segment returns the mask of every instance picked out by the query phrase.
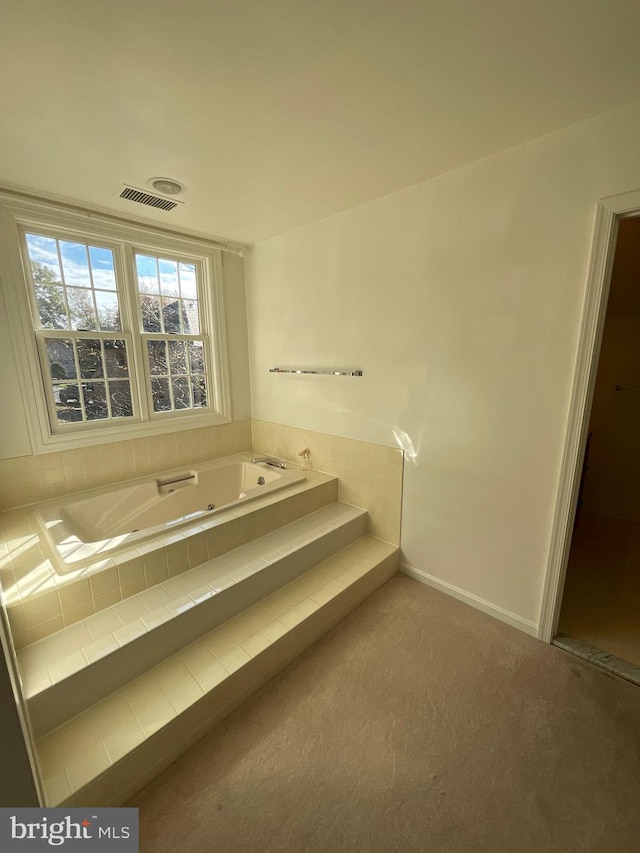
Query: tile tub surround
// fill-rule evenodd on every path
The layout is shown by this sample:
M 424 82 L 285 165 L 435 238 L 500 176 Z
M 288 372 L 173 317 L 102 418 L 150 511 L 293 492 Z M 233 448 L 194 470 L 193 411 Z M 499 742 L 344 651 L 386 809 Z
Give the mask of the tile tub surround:
M 187 430 L 155 436 L 113 442 L 72 450 L 66 450 L 0 460 L 0 481 L 2 485 L 0 496 L 0 510 L 26 505 L 102 486 L 145 476 L 250 450 L 251 446 L 251 420 L 244 420 L 221 425 Z
M 79 570 L 60 574 L 55 571 L 49 546 L 40 533 L 33 511 L 28 507 L 6 511 L 0 515 L 0 583 L 16 649 L 35 642 L 131 596 L 182 573 L 336 500 L 338 496 L 338 484 L 335 478 L 310 470 L 305 481 L 227 511 L 154 541 L 142 543 L 108 559 L 99 560 Z
M 321 471 L 339 478 L 339 500 L 366 509 L 369 514 L 369 532 L 373 536 L 396 545 L 400 543 L 402 489 L 404 458 L 401 449 L 364 442 L 254 419 L 252 425 L 254 451 L 273 455 L 300 463 L 299 452 L 307 447 L 310 451 L 310 461 L 313 470 Z

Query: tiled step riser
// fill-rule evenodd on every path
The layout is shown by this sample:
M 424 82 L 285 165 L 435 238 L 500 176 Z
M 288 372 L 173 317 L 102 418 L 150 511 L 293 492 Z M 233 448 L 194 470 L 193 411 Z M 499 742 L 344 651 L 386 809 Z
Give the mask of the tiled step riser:
M 396 559 L 398 551 L 394 546 L 363 536 L 284 587 L 199 639 L 47 735 L 37 741 L 38 762 L 49 806 L 65 802 L 100 778 L 186 712 L 196 716 L 202 699 L 216 689 L 222 690 L 227 680 L 295 628 L 369 574 L 377 566 L 391 558 Z M 274 535 L 270 541 L 294 544 L 291 533 L 309 531 L 321 535 L 326 524 L 355 517 L 352 509 L 322 511 L 311 524 L 296 522 L 287 533 Z M 165 754 L 165 750 L 153 754 L 154 763 Z M 194 728 L 193 716 L 188 716 L 190 730 Z M 111 795 L 95 800 L 103 803 Z M 240 550 L 234 559 L 244 556 Z
M 200 637 L 273 593 L 365 534 L 367 521 L 365 512 L 334 530 L 282 557 L 266 569 L 250 576 L 139 637 L 134 641 L 31 698 L 28 703 L 31 722 L 38 737 L 62 724 Z
M 169 620 L 190 611 L 262 571 L 272 575 L 274 565 L 293 552 L 332 533 L 355 519 L 366 515 L 364 510 L 338 503 L 334 503 L 289 524 L 207 563 L 141 593 L 125 602 L 119 602 L 101 613 L 93 614 L 79 625 L 72 625 L 19 651 L 18 658 L 25 697 L 29 700 L 100 660 L 135 642 L 139 638 L 155 630 Z
M 62 804 L 66 807 L 120 806 L 210 731 L 213 726 L 228 715 L 396 573 L 398 558 L 397 551 L 380 562 L 365 575 L 291 630 L 166 726 L 92 782 Z
M 151 543 L 143 543 L 138 550 L 129 551 L 108 559 L 109 565 L 99 572 L 88 576 L 81 572 L 58 591 L 45 592 L 45 597 L 56 599 L 58 613 L 66 626 L 79 622 L 88 615 L 101 610 L 188 570 L 333 503 L 338 500 L 338 480 L 334 479 L 290 495 L 283 491 L 272 504 L 252 509 L 241 517 L 233 518 L 216 526 L 154 549 Z M 9 605 L 7 611 L 17 649 L 23 647 L 31 629 L 38 631 L 36 639 L 43 639 L 61 628 L 54 618 L 49 629 L 40 620 L 41 595 L 26 601 Z

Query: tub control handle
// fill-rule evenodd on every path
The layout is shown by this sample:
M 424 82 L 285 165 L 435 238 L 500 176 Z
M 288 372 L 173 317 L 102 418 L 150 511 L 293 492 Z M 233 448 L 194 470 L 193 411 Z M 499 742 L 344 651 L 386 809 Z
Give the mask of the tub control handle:
M 173 494 L 176 490 L 196 485 L 198 481 L 198 477 L 196 472 L 188 472 L 162 480 L 156 480 L 157 488 L 159 494 L 164 495 Z

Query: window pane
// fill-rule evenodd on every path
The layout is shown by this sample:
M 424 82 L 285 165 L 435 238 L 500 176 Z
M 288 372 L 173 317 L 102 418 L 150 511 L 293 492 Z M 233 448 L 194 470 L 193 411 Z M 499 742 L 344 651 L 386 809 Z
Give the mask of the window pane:
M 189 341 L 188 344 L 190 371 L 193 373 L 204 373 L 204 350 L 202 341 Z
M 150 374 L 152 375 L 152 393 L 155 411 L 177 410 L 206 407 L 208 403 L 208 388 L 207 379 L 204 373 L 203 341 L 185 341 L 168 338 L 164 340 L 147 341 L 147 350 Z
M 168 368 L 166 350 L 166 345 L 165 341 L 147 341 L 147 348 L 150 374 L 159 374 L 166 375 L 168 372 Z
M 45 284 L 62 283 L 56 243 L 55 239 L 33 234 L 27 234 L 26 239 L 32 276 L 34 284 Z
M 113 255 L 111 250 L 104 248 L 89 246 L 89 253 L 94 287 L 102 289 L 116 290 L 116 282 Z
M 164 258 L 136 254 L 136 263 L 138 287 L 144 331 L 162 331 L 170 335 L 187 334 L 200 334 L 199 304 L 197 298 L 197 266 L 192 263 L 180 263 Z M 156 294 L 160 295 L 159 316 Z
M 155 378 L 151 380 L 153 404 L 154 412 L 164 411 L 171 410 L 172 406 L 169 388 L 169 380 L 165 378 Z
M 113 252 L 109 249 L 91 246 L 77 241 L 61 240 L 30 234 L 26 238 L 41 327 L 47 328 L 116 331 L 122 329 L 117 292 Z M 58 260 L 59 256 L 62 262 L 62 277 Z
M 159 259 L 158 264 L 160 275 L 160 286 L 162 294 L 166 296 L 179 296 L 179 287 L 177 263 L 174 261 Z
M 174 402 L 175 409 L 186 409 L 191 408 L 190 383 L 188 376 L 180 376 L 172 379 Z
M 186 346 L 184 341 L 174 341 L 172 340 L 168 342 L 170 371 L 172 375 L 179 374 L 184 374 L 188 373 L 187 358 L 187 353 Z
M 97 323 L 91 290 L 76 288 L 67 288 L 67 296 L 69 307 L 71 326 L 72 329 L 77 330 L 92 331 L 97 330 Z
M 86 248 L 84 244 L 60 240 L 59 245 L 64 277 L 64 283 L 68 286 L 88 288 L 92 287 Z
M 68 319 L 63 287 L 51 287 L 35 286 L 35 292 L 41 326 L 44 328 L 63 329 L 68 328 Z
M 127 377 L 129 373 L 125 341 L 117 339 L 114 340 L 108 339 L 104 341 L 104 353 L 107 376 L 111 378 Z
M 92 382 L 90 383 L 84 383 L 82 387 L 85 409 L 87 420 L 107 419 L 109 414 L 106 396 L 106 382 Z
M 82 412 L 80 402 L 78 384 L 53 384 L 53 393 L 58 423 L 65 423 L 82 421 Z
M 198 306 L 197 301 L 191 300 L 183 300 L 182 310 L 185 334 L 200 334 L 200 328 Z
M 100 340 L 86 339 L 78 339 L 77 344 L 78 361 L 80 368 L 80 374 L 82 378 L 89 379 L 103 376 L 104 372 L 102 358 L 102 350 Z
M 111 401 L 112 417 L 129 417 L 133 416 L 133 410 L 130 383 L 126 380 L 109 381 L 109 390 Z
M 54 380 L 69 379 L 77 379 L 76 368 L 72 341 L 68 339 L 57 339 L 49 338 L 45 340 L 47 356 L 51 377 Z
M 140 294 L 140 305 L 141 309 L 143 330 L 147 332 L 157 332 L 162 331 L 161 325 L 160 304 L 160 298 L 144 294 Z
M 181 263 L 179 266 L 180 280 L 181 294 L 183 298 L 192 299 L 197 299 L 197 291 L 196 270 L 195 265 L 191 264 Z
M 191 376 L 193 406 L 195 408 L 207 407 L 207 390 L 205 376 Z
M 170 334 L 180 334 L 182 330 L 180 322 L 180 304 L 181 300 L 169 298 L 162 299 L 163 309 L 164 330 Z
M 159 288 L 156 258 L 143 255 L 136 255 L 136 263 L 138 282 L 138 289 L 140 293 L 148 293 L 159 294 Z
M 94 339 L 80 338 L 75 341 L 78 362 L 80 367 L 81 385 L 76 381 L 61 383 L 62 379 L 77 380 L 73 340 L 46 338 L 45 342 L 51 375 L 54 382 L 53 393 L 58 423 L 99 420 L 114 418 L 133 417 L 133 409 L 130 383 L 128 379 L 128 361 L 125 341 L 121 339 Z M 109 379 L 108 388 L 104 380 L 105 368 Z M 83 402 L 86 418 L 83 418 L 80 396 Z M 107 394 L 111 401 L 112 410 L 110 415 Z
M 99 322 L 101 331 L 121 331 L 121 326 L 118 298 L 116 293 L 95 290 L 95 296 Z

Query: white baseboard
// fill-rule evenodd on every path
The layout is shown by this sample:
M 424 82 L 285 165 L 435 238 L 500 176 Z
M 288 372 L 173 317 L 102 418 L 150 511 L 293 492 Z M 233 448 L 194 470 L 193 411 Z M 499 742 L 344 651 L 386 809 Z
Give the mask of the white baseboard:
M 538 638 L 539 626 L 532 622 L 499 607 L 481 598 L 443 581 L 437 579 L 420 569 L 401 563 L 398 570 L 423 583 L 465 603 L 531 636 Z

